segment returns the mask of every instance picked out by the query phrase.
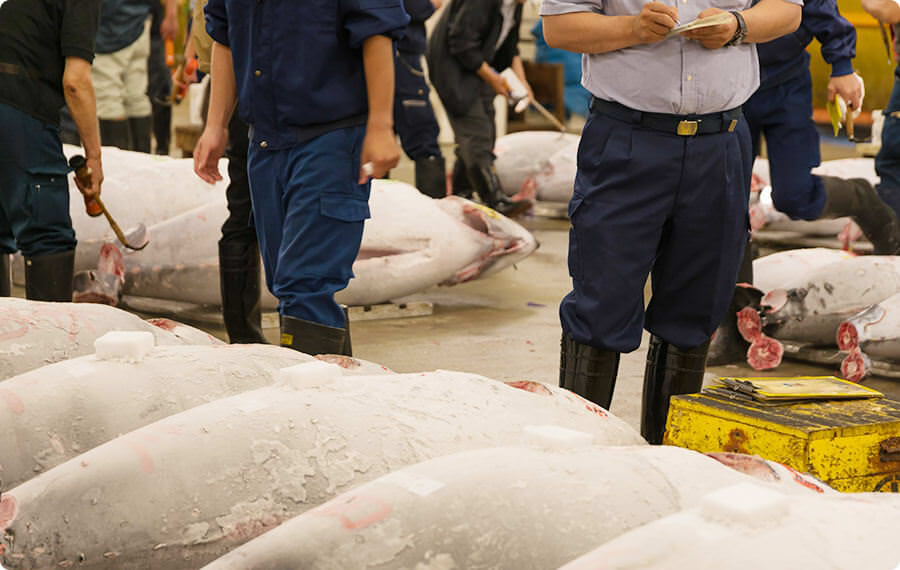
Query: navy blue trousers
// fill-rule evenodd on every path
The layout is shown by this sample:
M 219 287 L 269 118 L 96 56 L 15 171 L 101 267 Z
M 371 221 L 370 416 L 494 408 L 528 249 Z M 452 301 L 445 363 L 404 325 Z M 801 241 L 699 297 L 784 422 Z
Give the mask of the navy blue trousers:
M 875 159 L 875 166 L 876 172 L 881 179 L 877 189 L 880 196 L 900 217 L 900 118 L 891 116 L 891 113 L 900 112 L 900 64 L 894 71 L 895 78 L 892 92 L 887 107 L 884 111 L 885 118 L 882 133 L 881 147 Z
M 819 218 L 825 206 L 825 189 L 821 179 L 809 171 L 820 164 L 819 136 L 812 120 L 812 84 L 810 75 L 807 71 L 781 84 L 756 92 L 743 107 L 753 143 L 754 156 L 758 156 L 760 148 L 760 135 L 765 136 L 769 160 L 773 202 L 776 208 L 793 219 L 813 220 Z
M 20 250 L 24 256 L 30 257 L 72 250 L 77 245 L 69 211 L 69 193 L 66 175 L 69 171 L 60 140 L 58 127 L 44 123 L 13 107 L 0 103 L 0 205 L 0 253 L 8 254 Z
M 395 90 L 394 117 L 395 129 L 400 139 L 402 148 L 410 159 L 416 160 L 433 156 L 442 156 L 438 143 L 439 127 L 429 97 L 430 90 L 423 74 L 420 55 L 398 52 L 395 58 Z
M 335 130 L 293 147 L 281 150 L 262 150 L 255 143 L 249 147 L 248 164 L 253 213 L 268 288 L 278 299 L 281 314 L 333 327 L 344 328 L 345 320 L 343 310 L 334 300 L 334 294 L 345 288 L 353 276 L 352 265 L 359 251 L 365 219 L 369 217 L 368 203 L 370 184 L 358 185 L 364 126 Z
M 618 352 L 629 352 L 639 347 L 643 327 L 676 347 L 688 349 L 704 343 L 718 326 L 731 299 L 739 265 L 748 236 L 748 201 L 751 161 L 750 137 L 744 120 L 740 121 L 736 131 L 687 137 L 647 129 L 592 112 L 585 126 L 578 152 L 578 166 L 573 197 L 569 205 L 570 220 L 569 269 L 574 288 L 561 302 L 560 313 L 563 330 L 578 343 Z M 652 298 L 645 312 L 643 294 L 647 276 L 652 274 Z

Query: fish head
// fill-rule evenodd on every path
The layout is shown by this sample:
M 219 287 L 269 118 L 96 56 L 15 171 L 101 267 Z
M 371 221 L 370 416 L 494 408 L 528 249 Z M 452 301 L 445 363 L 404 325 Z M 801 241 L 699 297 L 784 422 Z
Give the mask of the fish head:
M 775 289 L 766 294 L 762 299 L 760 303 L 762 309 L 761 314 L 763 329 L 768 335 L 777 335 L 777 331 L 793 322 L 801 321 L 807 316 L 806 298 L 809 291 L 805 288 L 793 288 L 791 289 Z

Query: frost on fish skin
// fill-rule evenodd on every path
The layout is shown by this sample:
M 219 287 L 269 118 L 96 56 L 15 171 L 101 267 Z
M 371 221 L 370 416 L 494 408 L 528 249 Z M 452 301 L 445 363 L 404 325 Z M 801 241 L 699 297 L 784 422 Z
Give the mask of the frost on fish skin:
M 308 494 L 306 487 L 306 478 L 316 475 L 316 469 L 304 458 L 305 454 L 301 451 L 292 450 L 280 441 L 260 440 L 253 442 L 251 449 L 254 463 L 263 468 L 272 480 L 275 493 L 291 500 L 295 503 L 307 502 Z
M 382 565 L 389 567 L 390 563 L 407 548 L 414 548 L 413 534 L 400 535 L 404 525 L 400 521 L 389 519 L 375 525 L 370 526 L 357 532 L 356 540 L 344 542 L 325 557 L 329 559 L 331 565 L 321 567 L 338 570 L 338 566 L 331 566 L 338 560 L 345 569 L 348 561 L 354 561 L 350 566 L 360 568 L 375 567 Z M 366 548 L 360 548 L 357 542 L 366 544 Z

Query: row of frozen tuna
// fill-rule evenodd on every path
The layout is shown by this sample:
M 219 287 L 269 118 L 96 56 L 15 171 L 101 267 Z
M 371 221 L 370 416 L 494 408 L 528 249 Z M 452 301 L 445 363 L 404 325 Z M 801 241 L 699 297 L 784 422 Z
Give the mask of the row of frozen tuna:
M 149 236 L 149 245 L 141 251 L 132 251 L 119 244 L 103 218 L 88 218 L 73 183 L 70 212 L 79 242 L 76 252 L 76 299 L 116 304 L 122 294 L 212 305 L 220 304 L 217 244 L 227 213 L 225 194 L 226 180 L 211 187 L 192 174 L 192 161 L 164 158 L 110 148 L 105 170 L 103 200 L 122 228 L 133 230 L 134 242 Z M 354 277 L 347 288 L 337 294 L 337 301 L 350 305 L 368 305 L 399 298 L 438 284 L 451 285 L 488 275 L 519 262 L 536 250 L 537 241 L 524 227 L 493 211 L 456 196 L 434 201 L 406 183 L 377 179 L 373 184 L 369 205 L 372 217 L 366 222 L 361 250 L 353 267 Z M 265 291 L 263 305 L 273 310 L 277 300 Z M 78 152 L 78 148 L 66 146 L 66 153 Z M 16 271 L 17 280 L 22 281 L 23 271 Z
M 70 355 L 86 355 L 30 369 L 0 382 L 0 528 L 0 564 L 8 568 L 397 568 L 555 568 L 571 562 L 573 568 L 601 567 L 698 568 L 708 558 L 718 568 L 757 568 L 763 553 L 778 549 L 774 567 L 795 567 L 800 560 L 831 568 L 891 568 L 899 558 L 888 535 L 900 521 L 900 497 L 884 495 L 842 496 L 813 479 L 754 457 L 726 454 L 712 457 L 677 448 L 648 446 L 633 429 L 605 411 L 562 389 L 526 381 L 505 384 L 475 375 L 442 371 L 394 375 L 384 368 L 344 357 L 318 359 L 280 347 L 169 343 L 139 320 L 124 324 L 129 331 L 105 333 L 77 317 L 84 307 L 9 300 L 21 319 L 31 307 L 34 322 L 43 323 L 50 308 L 69 314 L 83 326 L 40 326 L 21 335 L 45 335 L 51 344 L 66 335 L 75 335 Z M 20 343 L 21 355 L 40 350 L 38 344 Z M 733 556 L 736 544 L 747 555 Z M 94 351 L 85 350 L 92 334 Z M 118 310 L 100 306 L 110 316 Z
M 822 248 L 812 248 L 779 252 L 754 260 L 754 286 L 744 288 L 752 302 L 738 313 L 738 330 L 750 344 L 747 354 L 748 363 L 757 370 L 773 369 L 780 364 L 784 352 L 783 341 L 826 347 L 835 347 L 846 352 L 841 368 L 842 376 L 857 382 L 871 370 L 871 358 L 883 361 L 900 362 L 900 258 L 893 256 L 855 256 L 846 252 Z

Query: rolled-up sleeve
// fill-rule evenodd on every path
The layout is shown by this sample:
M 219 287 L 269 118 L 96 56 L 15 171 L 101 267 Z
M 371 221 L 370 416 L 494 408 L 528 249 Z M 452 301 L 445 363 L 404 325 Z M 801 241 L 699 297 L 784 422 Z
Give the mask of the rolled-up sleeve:
M 229 46 L 227 9 L 225 5 L 225 0 L 209 0 L 204 10 L 205 14 L 206 30 L 210 37 L 216 42 L 225 46 Z
M 404 0 L 404 6 L 412 21 L 415 22 L 424 22 L 435 12 L 435 8 L 431 0 Z
M 584 12 L 589 12 L 602 13 L 604 6 L 604 0 L 543 0 L 540 15 L 545 16 L 557 15 L 569 13 Z
M 349 35 L 349 45 L 353 48 L 359 48 L 367 38 L 377 35 L 384 35 L 396 40 L 404 37 L 410 19 L 403 6 L 402 0 L 340 0 L 341 12 L 343 19 L 343 26 Z

